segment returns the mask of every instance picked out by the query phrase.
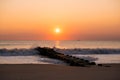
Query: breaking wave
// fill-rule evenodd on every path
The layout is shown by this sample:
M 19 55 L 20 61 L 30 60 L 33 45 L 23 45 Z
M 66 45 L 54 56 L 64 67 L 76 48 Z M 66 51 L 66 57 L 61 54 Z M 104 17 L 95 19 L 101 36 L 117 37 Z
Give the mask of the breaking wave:
M 0 49 L 0 56 L 24 56 L 37 55 L 37 51 L 33 49 Z
M 54 48 L 55 51 L 65 54 L 71 54 L 69 55 L 78 54 L 83 54 L 81 55 L 88 54 L 120 54 L 120 49 L 64 49 Z M 38 51 L 37 51 L 33 48 L 31 49 L 0 49 L 0 56 L 24 56 L 37 55 Z
M 57 49 L 59 48 L 55 49 L 55 51 L 66 54 L 120 54 L 120 49 Z
M 26 63 L 41 64 L 45 64 L 43 63 L 47 64 L 45 63 L 50 64 L 65 64 L 65 63 L 59 60 L 49 58 L 39 55 L 38 56 L 38 51 L 33 48 L 28 49 L 24 48 L 26 49 L 7 49 L 3 48 L 5 49 L 0 49 L 0 64 L 10 64 L 15 63 L 13 64 L 19 63 L 24 64 L 22 63 L 28 64 Z M 76 57 L 86 59 L 84 60 L 95 61 L 97 63 L 120 63 L 120 49 L 64 49 L 54 48 L 54 50 L 60 53 L 62 53 L 66 55 L 71 55 Z M 111 55 L 108 55 L 109 54 Z

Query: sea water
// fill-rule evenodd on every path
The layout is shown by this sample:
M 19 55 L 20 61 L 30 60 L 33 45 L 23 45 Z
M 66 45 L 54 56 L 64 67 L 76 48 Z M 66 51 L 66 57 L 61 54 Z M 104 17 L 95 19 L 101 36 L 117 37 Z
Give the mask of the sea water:
M 120 41 L 82 41 L 76 40 L 78 41 L 73 40 L 57 41 L 52 41 L 44 40 L 42 41 L 0 41 L 0 64 L 65 64 L 64 62 L 54 59 L 47 58 L 43 56 L 37 55 L 37 51 L 33 49 L 38 46 L 43 47 L 47 47 L 54 48 L 55 51 L 66 54 L 74 56 L 81 58 L 83 58 L 91 61 L 95 61 L 97 63 L 120 63 Z

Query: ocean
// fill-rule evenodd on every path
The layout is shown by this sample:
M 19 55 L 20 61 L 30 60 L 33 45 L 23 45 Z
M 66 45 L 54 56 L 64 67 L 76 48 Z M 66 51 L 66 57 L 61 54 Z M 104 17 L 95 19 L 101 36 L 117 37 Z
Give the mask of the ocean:
M 73 40 L 55 41 L 46 40 L 42 40 L 40 41 L 0 41 L 0 64 L 65 64 L 64 62 L 54 59 L 47 58 L 43 56 L 37 55 L 37 51 L 33 49 L 38 46 L 43 47 L 47 47 L 54 48 L 55 51 L 66 54 L 74 56 L 81 58 L 83 58 L 87 60 L 94 61 L 97 63 L 120 63 L 120 41 L 85 41 Z

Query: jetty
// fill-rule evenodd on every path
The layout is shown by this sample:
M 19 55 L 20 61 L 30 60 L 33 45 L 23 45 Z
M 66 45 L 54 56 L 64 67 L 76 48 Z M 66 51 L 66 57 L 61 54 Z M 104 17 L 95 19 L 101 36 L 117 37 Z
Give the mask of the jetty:
M 62 53 L 56 52 L 53 48 L 43 47 L 38 47 L 34 49 L 38 51 L 38 55 L 41 55 L 46 57 L 60 60 L 66 63 L 71 66 L 79 66 L 84 67 L 92 65 L 96 65 L 96 63 L 95 62 L 91 62 L 88 60 L 87 60 L 80 58 L 75 57 L 70 55 L 66 55 Z

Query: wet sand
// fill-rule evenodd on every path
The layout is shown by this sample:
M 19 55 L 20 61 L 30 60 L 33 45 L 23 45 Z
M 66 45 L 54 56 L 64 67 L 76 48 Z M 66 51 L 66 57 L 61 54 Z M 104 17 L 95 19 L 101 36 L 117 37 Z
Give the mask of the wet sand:
M 43 64 L 0 64 L 0 80 L 120 80 L 120 64 L 108 64 L 111 66 L 107 66 L 105 67 L 106 66 L 99 67 L 101 66 L 84 67 L 75 67 L 60 65 Z

